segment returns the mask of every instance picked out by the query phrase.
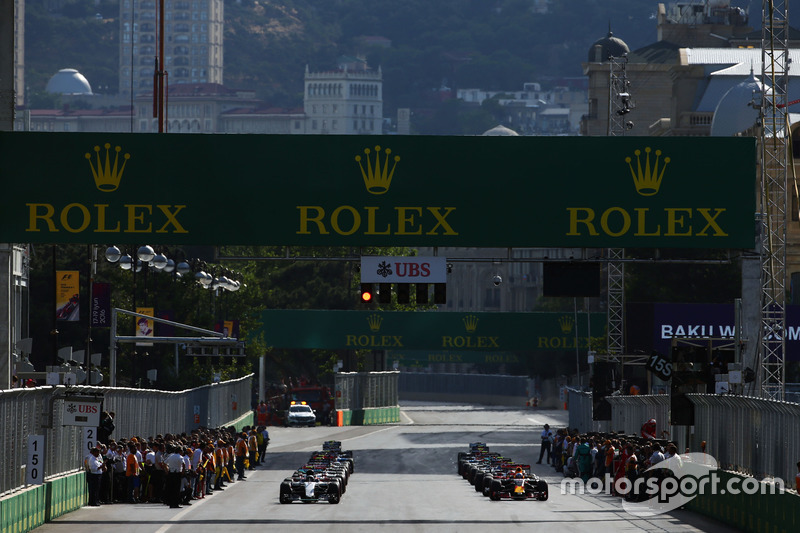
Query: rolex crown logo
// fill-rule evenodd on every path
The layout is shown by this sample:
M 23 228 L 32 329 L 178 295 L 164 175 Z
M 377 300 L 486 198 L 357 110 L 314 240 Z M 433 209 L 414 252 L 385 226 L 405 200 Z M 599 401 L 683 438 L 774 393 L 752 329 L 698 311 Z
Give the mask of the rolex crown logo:
M 574 321 L 573 317 L 566 315 L 562 315 L 558 320 L 560 328 L 563 333 L 570 333 L 572 330 L 574 325 Z
M 662 150 L 655 150 L 655 160 L 652 166 L 650 160 L 651 148 L 646 146 L 645 151 L 646 155 L 643 170 L 641 158 L 641 150 L 635 150 L 636 162 L 636 170 L 634 170 L 631 157 L 626 157 L 625 160 L 629 166 L 636 190 L 641 196 L 652 196 L 658 193 L 663 176 L 667 165 L 670 161 L 670 157 L 665 157 L 662 164 L 661 159 Z M 660 164 L 663 165 L 659 168 Z
M 474 333 L 476 331 L 479 319 L 476 315 L 466 315 L 462 320 L 465 326 L 466 331 L 470 333 Z
M 380 146 L 375 146 L 375 152 L 374 161 L 369 158 L 371 151 L 368 147 L 364 149 L 364 155 L 362 163 L 362 156 L 358 155 L 355 158 L 359 165 L 361 172 L 367 191 L 372 194 L 379 195 L 386 193 L 390 188 L 393 175 L 400 157 L 395 155 L 390 170 L 391 149 L 388 148 L 384 149 L 384 157 L 382 162 L 381 159 Z
M 115 153 L 112 165 L 110 151 L 111 147 L 111 143 L 105 143 L 105 156 L 103 161 L 100 154 L 101 148 L 95 145 L 94 150 L 96 154 L 96 166 L 92 161 L 92 154 L 86 152 L 85 157 L 89 161 L 97 188 L 104 192 L 112 192 L 118 188 L 127 161 L 130 157 L 129 153 L 123 154 L 123 160 L 120 166 L 120 157 L 121 147 L 117 145 L 114 149 Z
M 377 314 L 372 314 L 367 317 L 368 324 L 371 331 L 375 332 L 379 331 L 382 323 L 383 318 Z

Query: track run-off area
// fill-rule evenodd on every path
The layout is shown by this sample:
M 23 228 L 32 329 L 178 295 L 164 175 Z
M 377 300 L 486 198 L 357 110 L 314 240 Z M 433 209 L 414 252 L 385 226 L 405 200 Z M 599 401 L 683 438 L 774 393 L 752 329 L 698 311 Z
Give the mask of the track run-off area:
M 40 533 L 104 533 L 114 531 L 129 533 L 224 533 L 229 531 L 336 532 L 374 531 L 419 532 L 525 531 L 589 531 L 593 533 L 641 531 L 654 532 L 736 531 L 685 509 L 642 519 L 626 512 L 617 496 L 561 494 L 562 475 L 546 464 L 536 465 L 539 453 L 539 435 L 545 422 L 556 428 L 567 425 L 567 411 L 408 402 L 402 404 L 400 425 L 299 428 L 272 427 L 265 465 L 247 473 L 247 479 L 228 485 L 224 492 L 217 492 L 178 510 L 158 504 L 117 504 L 82 508 L 35 529 Z M 469 443 L 479 441 L 519 462 L 532 464 L 533 472 L 550 483 L 549 501 L 492 501 L 479 493 L 456 473 L 457 452 L 466 451 Z M 297 502 L 283 506 L 278 500 L 280 482 L 304 463 L 312 451 L 320 449 L 324 440 L 342 440 L 342 448 L 354 452 L 355 471 L 339 504 Z

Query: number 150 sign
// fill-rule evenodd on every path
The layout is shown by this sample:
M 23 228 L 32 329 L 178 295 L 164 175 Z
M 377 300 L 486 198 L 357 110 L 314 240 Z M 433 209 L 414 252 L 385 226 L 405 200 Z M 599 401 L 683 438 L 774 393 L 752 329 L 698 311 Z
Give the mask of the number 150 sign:
M 29 485 L 38 485 L 43 483 L 44 473 L 44 443 L 45 445 L 44 435 L 29 435 L 27 444 L 28 454 L 26 473 L 26 483 Z

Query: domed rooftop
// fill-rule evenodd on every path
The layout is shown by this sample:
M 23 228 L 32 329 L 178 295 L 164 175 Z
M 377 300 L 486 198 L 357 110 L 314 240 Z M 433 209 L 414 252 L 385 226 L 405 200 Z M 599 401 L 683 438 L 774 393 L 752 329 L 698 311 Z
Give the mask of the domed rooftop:
M 753 101 L 763 92 L 764 86 L 756 77 L 751 69 L 750 75 L 747 79 L 731 88 L 725 93 L 715 109 L 711 125 L 710 136 L 732 136 L 751 128 L 757 121 L 759 117 L 759 109 L 753 105 Z
M 605 62 L 611 57 L 621 57 L 630 52 L 628 45 L 622 40 L 614 36 L 610 29 L 607 36 L 596 41 L 590 48 L 588 52 L 588 62 Z
M 75 69 L 67 68 L 58 71 L 49 81 L 46 87 L 46 92 L 50 93 L 76 95 L 93 95 L 92 90 L 90 85 L 86 78 Z
M 518 136 L 519 134 L 513 130 L 502 125 L 498 125 L 488 130 L 481 135 L 484 136 Z

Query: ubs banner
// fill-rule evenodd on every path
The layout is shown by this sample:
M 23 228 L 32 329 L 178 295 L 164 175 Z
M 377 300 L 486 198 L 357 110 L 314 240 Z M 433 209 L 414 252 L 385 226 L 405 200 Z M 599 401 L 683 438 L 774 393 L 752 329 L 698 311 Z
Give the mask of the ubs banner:
M 373 349 L 400 352 L 411 350 L 485 352 L 576 350 L 584 350 L 589 348 L 589 326 L 594 337 L 604 336 L 606 326 L 606 315 L 602 313 L 578 313 L 577 321 L 572 313 L 482 313 L 297 310 L 267 310 L 262 312 L 264 339 L 268 346 L 279 348 Z
M 0 132 L 0 175 L 5 190 L 0 200 L 0 242 L 155 244 L 214 244 L 328 246 L 590 247 L 665 247 L 754 248 L 755 236 L 756 143 L 754 138 L 317 136 L 220 135 Z

